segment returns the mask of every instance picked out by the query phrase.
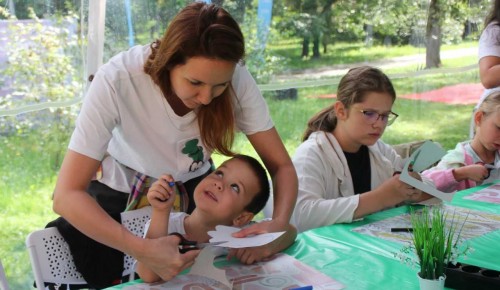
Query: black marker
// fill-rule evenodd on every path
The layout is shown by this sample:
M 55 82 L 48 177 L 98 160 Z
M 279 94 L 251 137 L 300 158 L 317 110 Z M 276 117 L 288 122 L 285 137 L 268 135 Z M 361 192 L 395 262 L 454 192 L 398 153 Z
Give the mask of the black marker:
M 391 232 L 413 232 L 413 228 L 391 228 Z
M 413 232 L 413 228 L 391 228 L 391 232 Z M 429 228 L 429 232 L 431 229 L 432 228 Z

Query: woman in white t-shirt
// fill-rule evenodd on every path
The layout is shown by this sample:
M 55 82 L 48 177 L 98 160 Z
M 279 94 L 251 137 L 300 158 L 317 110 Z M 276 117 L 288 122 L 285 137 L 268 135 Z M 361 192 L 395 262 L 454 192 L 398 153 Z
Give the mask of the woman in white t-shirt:
M 500 0 L 495 0 L 492 9 L 485 20 L 485 27 L 481 35 L 479 42 L 479 62 L 480 78 L 483 85 L 486 89 L 491 89 L 500 86 L 500 11 Z
M 297 194 L 297 179 L 295 169 L 270 117 L 268 108 L 253 79 L 243 65 L 244 41 L 240 28 L 233 18 L 222 8 L 207 3 L 192 3 L 182 10 L 171 22 L 163 38 L 150 45 L 134 47 L 115 56 L 95 74 L 83 103 L 71 141 L 60 171 L 54 194 L 54 210 L 66 221 L 91 239 L 132 256 L 146 265 L 165 280 L 169 280 L 181 271 L 192 264 L 197 252 L 178 254 L 178 239 L 172 236 L 155 239 L 143 239 L 134 236 L 112 218 L 126 208 L 128 196 L 147 190 L 149 184 L 165 172 L 171 174 L 175 180 L 184 183 L 188 192 L 212 170 L 211 153 L 215 151 L 231 157 L 235 131 L 244 132 L 270 173 L 274 186 L 274 215 L 272 220 L 256 224 L 238 232 L 240 237 L 257 233 L 283 231 L 288 225 Z M 79 254 L 88 257 L 90 250 Z
M 479 69 L 480 79 L 485 89 L 473 111 L 470 127 L 470 138 L 473 139 L 475 124 L 473 118 L 475 112 L 483 100 L 492 92 L 500 90 L 500 0 L 494 0 L 492 9 L 485 20 L 485 27 L 481 35 L 479 42 L 479 49 L 478 53 L 479 63 Z

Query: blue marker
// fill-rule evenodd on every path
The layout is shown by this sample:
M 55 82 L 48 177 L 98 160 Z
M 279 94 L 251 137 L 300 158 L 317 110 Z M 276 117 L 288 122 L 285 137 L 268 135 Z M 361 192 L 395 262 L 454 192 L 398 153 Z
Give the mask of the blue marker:
M 292 290 L 313 290 L 313 286 L 311 285 L 307 286 L 304 286 L 296 288 L 289 289 Z
M 168 182 L 169 186 L 173 188 L 175 192 L 175 194 L 179 195 L 180 197 L 180 192 L 175 182 L 169 182 L 169 184 Z

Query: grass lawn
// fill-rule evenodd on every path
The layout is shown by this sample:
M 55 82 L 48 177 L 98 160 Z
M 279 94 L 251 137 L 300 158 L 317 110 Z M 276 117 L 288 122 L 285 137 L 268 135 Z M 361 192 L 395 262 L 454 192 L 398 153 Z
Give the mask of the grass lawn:
M 299 71 L 305 69 L 311 69 L 334 65 L 375 61 L 402 56 L 421 54 L 425 54 L 425 47 L 417 47 L 409 45 L 399 46 L 393 46 L 375 45 L 367 48 L 363 43 L 352 43 L 340 42 L 329 46 L 324 54 L 321 46 L 321 57 L 316 59 L 314 58 L 301 58 L 301 39 L 291 39 L 285 42 L 281 41 L 278 43 L 269 43 L 268 46 L 277 55 L 283 57 L 286 61 L 286 65 L 280 73 L 286 71 Z M 459 44 L 441 46 L 441 51 L 477 47 L 477 42 L 470 41 Z M 476 62 L 478 56 L 474 56 Z
M 19 132 L 12 136 L 0 136 L 0 209 L 2 224 L 0 231 L 1 240 L 0 249 L 0 258 L 6 270 L 9 283 L 12 289 L 30 289 L 33 281 L 30 264 L 24 242 L 28 233 L 42 227 L 57 216 L 52 212 L 51 196 L 60 161 L 54 160 L 48 152 L 45 137 L 36 130 L 29 132 Z M 391 144 L 395 144 L 424 139 L 432 139 L 440 143 L 446 149 L 452 149 L 457 142 L 467 139 L 469 120 L 473 105 L 450 105 L 412 100 L 398 99 L 395 104 L 394 109 L 400 116 L 395 123 L 386 130 L 383 140 Z M 338 80 L 333 79 L 330 85 L 298 89 L 298 100 L 275 100 L 270 92 L 265 93 L 276 127 L 288 151 L 292 156 L 299 144 L 307 121 L 315 112 L 332 103 L 333 99 L 320 99 L 313 96 L 335 93 Z M 365 48 L 357 44 L 337 44 L 336 48 L 343 52 L 339 56 L 332 53 L 319 60 L 304 61 L 293 58 L 291 68 L 316 67 L 326 63 L 333 64 L 337 63 L 354 62 L 423 52 L 421 48 Z M 456 83 L 478 82 L 476 71 L 456 74 L 440 74 L 409 79 L 405 78 L 393 79 L 398 95 L 414 92 L 420 92 Z M 238 135 L 235 146 L 235 151 L 252 155 L 257 157 L 253 149 L 244 136 Z M 286 45 L 271 47 L 283 55 L 296 54 L 300 49 L 296 43 L 291 42 Z M 444 67 L 453 67 L 468 64 L 473 58 L 460 61 L 448 60 L 443 63 Z M 388 74 L 404 72 L 415 68 L 400 68 L 386 71 Z M 214 155 L 214 160 L 218 164 L 226 158 Z M 7 117 L 1 117 L 0 122 L 6 121 Z

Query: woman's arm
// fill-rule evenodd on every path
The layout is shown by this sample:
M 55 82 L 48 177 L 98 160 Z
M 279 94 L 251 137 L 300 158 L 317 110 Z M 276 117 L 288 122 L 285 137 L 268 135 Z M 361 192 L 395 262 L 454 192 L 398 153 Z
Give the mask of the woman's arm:
M 260 157 L 270 174 L 273 182 L 274 204 L 273 219 L 269 228 L 269 232 L 281 231 L 286 229 L 295 205 L 298 187 L 297 175 L 292 162 L 275 128 L 274 127 L 266 131 L 256 133 L 248 136 L 249 140 Z M 246 229 L 250 229 L 260 224 L 256 224 Z M 250 234 L 249 230 L 246 234 Z
M 248 136 L 248 138 L 261 158 L 269 172 L 272 178 L 274 187 L 274 207 L 272 220 L 254 224 L 234 234 L 235 237 L 244 237 L 248 235 L 274 232 L 287 231 L 286 238 L 295 237 L 296 233 L 291 232 L 289 221 L 296 201 L 298 183 L 296 172 L 289 156 L 276 130 L 273 128 L 269 130 Z M 235 256 L 241 261 L 248 264 L 264 259 L 275 253 L 280 249 L 279 245 L 284 245 L 280 242 L 268 244 L 260 247 L 250 248 L 233 252 L 229 257 Z
M 494 88 L 500 86 L 500 57 L 494 56 L 487 56 L 479 59 L 479 70 L 481 82 L 485 88 L 489 89 Z
M 53 209 L 84 234 L 99 242 L 128 254 L 141 261 L 165 280 L 169 280 L 186 268 L 192 265 L 199 251 L 191 251 L 182 255 L 178 251 L 179 238 L 172 236 L 150 240 L 137 237 L 131 233 L 120 224 L 111 218 L 86 191 L 86 189 L 98 167 L 100 162 L 69 149 L 64 160 L 59 174 L 54 193 Z

